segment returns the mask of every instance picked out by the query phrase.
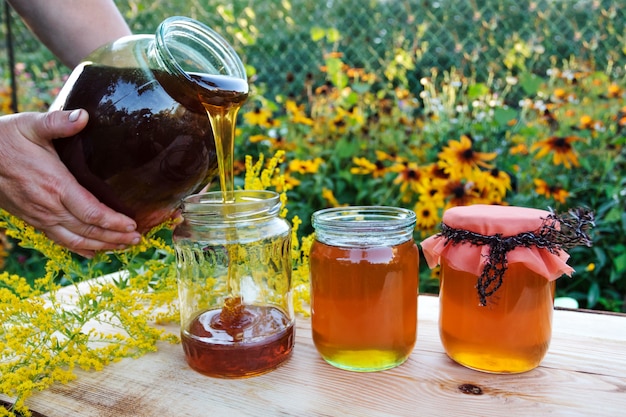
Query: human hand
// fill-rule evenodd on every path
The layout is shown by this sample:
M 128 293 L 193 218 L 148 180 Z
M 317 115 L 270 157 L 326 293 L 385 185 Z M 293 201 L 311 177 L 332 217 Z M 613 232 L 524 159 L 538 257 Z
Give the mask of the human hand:
M 92 257 L 96 251 L 120 249 L 139 242 L 141 237 L 134 220 L 104 205 L 86 189 L 80 185 L 59 158 L 52 143 L 52 139 L 73 136 L 86 126 L 89 116 L 85 110 L 69 111 L 53 111 L 46 113 L 21 113 L 0 117 L 0 203 L 0 207 L 45 233 L 52 240 L 85 257 Z

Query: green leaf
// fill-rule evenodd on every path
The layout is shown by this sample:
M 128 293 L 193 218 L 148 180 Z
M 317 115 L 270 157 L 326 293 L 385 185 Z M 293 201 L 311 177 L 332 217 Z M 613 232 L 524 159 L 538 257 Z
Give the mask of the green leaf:
M 542 78 L 541 78 L 534 74 L 530 73 L 525 73 L 520 76 L 520 84 L 526 94 L 533 96 L 538 92 L 540 87 L 543 82 Z
M 473 100 L 484 96 L 488 94 L 490 90 L 488 86 L 486 84 L 482 83 L 472 84 L 468 89 L 468 98 Z
M 597 302 L 600 297 L 600 288 L 598 283 L 597 282 L 593 282 L 590 286 L 590 287 L 587 293 L 587 308 L 591 308 L 596 305 Z
M 506 126 L 508 123 L 516 118 L 518 114 L 516 110 L 508 108 L 496 108 L 494 112 L 494 118 L 496 122 L 497 122 L 499 126 Z
M 615 271 L 619 274 L 623 273 L 626 269 L 626 252 L 622 252 L 621 254 L 614 258 L 613 259 L 613 264 Z

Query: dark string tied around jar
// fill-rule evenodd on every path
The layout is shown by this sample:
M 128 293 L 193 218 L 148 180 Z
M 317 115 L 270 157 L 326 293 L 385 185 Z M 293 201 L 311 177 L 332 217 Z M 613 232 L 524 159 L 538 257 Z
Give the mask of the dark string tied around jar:
M 452 228 L 442 222 L 441 231 L 438 235 L 446 239 L 445 244 L 454 244 L 467 243 L 478 246 L 489 245 L 488 259 L 481 274 L 478 278 L 476 286 L 478 292 L 480 305 L 486 306 L 488 298 L 496 292 L 502 284 L 504 275 L 508 266 L 507 253 L 519 246 L 526 247 L 536 246 L 541 249 L 546 249 L 551 253 L 556 253 L 561 250 L 583 245 L 589 247 L 593 244 L 588 232 L 594 225 L 594 215 L 592 211 L 582 208 L 577 208 L 569 211 L 565 214 L 557 214 L 552 211 L 543 221 L 542 226 L 535 232 L 525 232 L 509 237 L 504 237 L 500 234 L 487 236 L 467 230 Z

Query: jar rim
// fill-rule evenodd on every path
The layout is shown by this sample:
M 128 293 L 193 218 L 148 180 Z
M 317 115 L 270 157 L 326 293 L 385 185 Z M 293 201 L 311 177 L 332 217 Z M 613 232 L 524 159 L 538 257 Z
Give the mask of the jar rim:
M 179 16 L 173 16 L 164 20 L 157 28 L 155 39 L 158 53 L 161 57 L 162 64 L 167 67 L 169 71 L 184 76 L 188 81 L 193 82 L 189 74 L 191 72 L 209 72 L 207 68 L 183 68 L 181 62 L 201 62 L 213 68 L 212 74 L 229 76 L 247 80 L 245 68 L 240 58 L 232 46 L 218 33 L 203 23 L 187 17 Z M 196 52 L 196 47 L 200 47 L 201 52 Z M 192 55 L 197 59 L 191 59 Z
M 234 202 L 224 202 L 222 191 L 214 191 L 190 195 L 182 199 L 182 205 L 183 217 L 189 220 L 197 220 L 202 222 L 221 221 L 231 222 L 247 220 L 251 218 L 270 217 L 277 215 L 282 205 L 279 194 L 273 191 L 263 190 L 235 190 L 233 193 Z
M 313 213 L 312 218 L 312 223 L 314 227 L 322 227 L 328 229 L 368 231 L 383 228 L 387 229 L 392 228 L 396 228 L 403 229 L 415 225 L 416 221 L 416 214 L 411 210 L 399 207 L 385 206 L 346 206 L 344 207 L 336 207 L 319 210 Z

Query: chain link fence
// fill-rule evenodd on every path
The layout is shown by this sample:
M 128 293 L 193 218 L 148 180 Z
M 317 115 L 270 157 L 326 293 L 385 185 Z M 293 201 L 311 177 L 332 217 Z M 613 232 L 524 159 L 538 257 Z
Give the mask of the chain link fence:
M 320 0 L 156 0 L 149 2 L 137 0 L 115 0 L 136 33 L 152 33 L 160 21 L 171 15 L 186 15 L 204 22 L 223 34 L 235 47 L 245 62 L 256 69 L 258 82 L 266 84 L 270 93 L 289 93 L 300 88 L 307 76 L 321 76 L 319 70 L 328 52 L 341 52 L 346 64 L 380 74 L 394 66 L 415 63 L 407 72 L 408 81 L 415 83 L 433 67 L 444 70 L 455 68 L 479 78 L 486 77 L 489 71 L 513 73 L 523 70 L 530 70 L 541 73 L 551 66 L 576 57 L 599 69 L 611 68 L 621 74 L 626 64 L 626 12 L 622 0 Z M 17 18 L 13 15 L 16 61 L 36 65 L 46 53 Z M 5 83 L 8 78 L 6 45 L 0 51 Z

